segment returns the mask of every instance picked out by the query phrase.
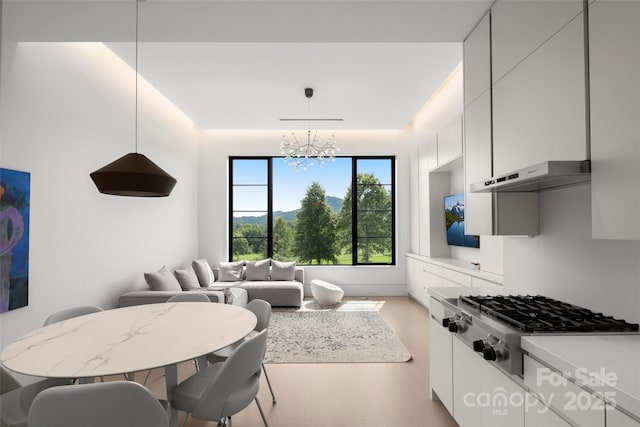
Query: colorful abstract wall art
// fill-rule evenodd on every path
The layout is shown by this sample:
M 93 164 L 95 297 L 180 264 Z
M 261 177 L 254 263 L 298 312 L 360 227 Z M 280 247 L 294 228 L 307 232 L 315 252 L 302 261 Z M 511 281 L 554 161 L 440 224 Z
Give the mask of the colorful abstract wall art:
M 0 313 L 26 306 L 28 305 L 29 262 L 29 227 L 30 195 L 30 173 L 0 168 Z

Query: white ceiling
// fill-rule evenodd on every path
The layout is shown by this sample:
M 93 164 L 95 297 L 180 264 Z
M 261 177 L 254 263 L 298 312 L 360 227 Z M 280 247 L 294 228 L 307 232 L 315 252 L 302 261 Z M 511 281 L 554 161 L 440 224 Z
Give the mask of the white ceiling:
M 253 0 L 229 1 L 150 0 L 139 4 L 139 38 L 138 71 L 203 129 L 298 129 L 307 127 L 307 121 L 296 124 L 279 122 L 280 118 L 306 118 L 309 110 L 313 118 L 343 118 L 345 122 L 313 123 L 312 128 L 341 130 L 402 129 L 462 59 L 462 41 L 490 6 L 491 0 L 403 1 Z M 135 2 L 118 0 L 68 1 L 4 0 L 3 31 L 19 41 L 102 41 L 131 65 L 135 65 Z M 315 93 L 309 104 L 304 95 L 304 87 L 314 87 Z

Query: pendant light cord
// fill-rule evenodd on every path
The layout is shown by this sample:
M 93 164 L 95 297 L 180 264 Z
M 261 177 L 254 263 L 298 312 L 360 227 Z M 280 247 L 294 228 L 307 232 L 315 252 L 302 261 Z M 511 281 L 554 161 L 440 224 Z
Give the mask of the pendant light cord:
M 135 17 L 135 76 L 135 152 L 138 153 L 138 32 L 139 20 L 138 16 L 139 0 L 135 0 L 136 4 Z

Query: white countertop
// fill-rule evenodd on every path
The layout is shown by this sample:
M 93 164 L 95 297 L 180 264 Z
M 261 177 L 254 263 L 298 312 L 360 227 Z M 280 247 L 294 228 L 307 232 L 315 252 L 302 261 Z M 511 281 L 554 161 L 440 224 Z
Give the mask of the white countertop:
M 560 371 L 575 379 L 577 384 L 589 389 L 602 396 L 607 392 L 614 396 L 615 404 L 619 407 L 640 419 L 640 335 L 583 335 L 575 336 L 558 335 L 554 336 L 528 336 L 521 339 L 522 349 L 547 365 Z M 577 371 L 583 369 L 603 380 L 586 384 L 587 378 L 584 371 Z
M 506 290 L 502 289 L 479 287 L 451 286 L 453 287 L 437 287 L 427 288 L 427 292 L 437 300 L 456 298 L 462 295 L 498 295 L 507 293 Z
M 502 285 L 503 283 L 503 276 L 483 270 L 479 270 L 469 261 L 451 258 L 443 258 L 429 257 L 412 253 L 407 253 L 406 256 L 417 260 L 429 263 L 455 271 Z

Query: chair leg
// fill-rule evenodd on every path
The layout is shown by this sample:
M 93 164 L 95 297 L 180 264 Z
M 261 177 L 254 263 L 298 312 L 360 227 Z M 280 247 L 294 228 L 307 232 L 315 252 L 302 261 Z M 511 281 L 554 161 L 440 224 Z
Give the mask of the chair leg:
M 276 398 L 271 385 L 266 369 L 264 364 L 262 364 L 262 369 L 265 375 L 266 380 L 271 394 L 273 403 L 276 404 L 277 402 Z
M 151 369 L 150 368 L 147 372 L 147 373 L 143 382 L 143 385 L 147 385 L 146 384 L 149 378 L 151 373 Z
M 267 421 L 260 404 L 258 399 L 256 396 L 255 401 L 256 403 L 263 421 L 265 427 L 269 427 Z

